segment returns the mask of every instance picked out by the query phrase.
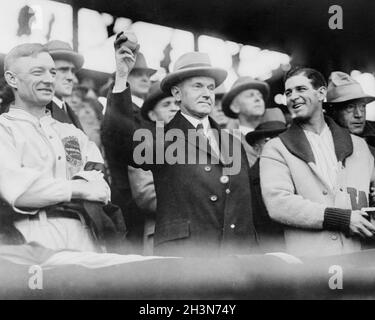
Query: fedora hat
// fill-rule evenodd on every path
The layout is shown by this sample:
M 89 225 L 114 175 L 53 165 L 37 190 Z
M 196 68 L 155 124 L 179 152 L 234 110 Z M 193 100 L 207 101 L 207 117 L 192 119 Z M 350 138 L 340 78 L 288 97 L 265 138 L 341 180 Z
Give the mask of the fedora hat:
M 149 111 L 153 110 L 157 103 L 164 98 L 172 96 L 172 94 L 171 93 L 163 92 L 160 87 L 160 81 L 155 81 L 157 82 L 153 83 L 145 100 L 142 106 L 141 110 L 141 114 L 144 119 L 151 121 L 151 120 L 148 115 Z
M 60 60 L 58 59 L 70 61 L 75 65 L 76 69 L 80 69 L 83 66 L 84 62 L 84 56 L 74 51 L 70 45 L 66 42 L 58 40 L 53 40 L 48 42 L 44 45 L 47 50 L 54 60 Z
M 287 130 L 286 121 L 285 116 L 279 108 L 275 107 L 276 108 L 272 108 L 266 109 L 265 115 L 263 117 L 262 122 L 258 125 L 254 131 L 250 132 L 246 135 L 246 140 L 248 144 L 252 145 L 258 140 L 263 137 L 273 137 Z
M 264 101 L 267 101 L 270 91 L 269 85 L 266 82 L 255 80 L 252 78 L 247 76 L 245 77 L 241 77 L 236 80 L 232 87 L 229 91 L 223 98 L 222 105 L 223 111 L 227 117 L 234 118 L 234 119 L 239 116 L 231 110 L 230 107 L 234 98 L 241 92 L 248 89 L 257 89 L 262 93 Z
M 145 70 L 150 78 L 156 71 L 157 70 L 148 67 L 144 55 L 140 52 L 138 52 L 136 59 L 135 64 L 132 70 L 132 71 L 139 70 Z
M 327 91 L 327 102 L 323 103 L 325 107 L 334 106 L 341 103 L 359 99 L 364 100 L 366 104 L 371 102 L 375 100 L 374 96 L 367 95 L 363 90 L 360 84 L 346 73 L 337 71 L 331 73 L 329 80 Z
M 222 82 L 222 84 L 218 86 L 215 90 L 215 98 L 222 99 L 226 92 L 226 90 L 224 85 Z
M 199 52 L 190 52 L 185 54 L 184 54 L 178 58 L 174 65 L 173 72 L 169 74 L 162 80 L 161 85 L 161 89 L 166 92 L 170 91 L 171 87 L 175 85 L 188 78 L 204 76 L 212 78 L 215 80 L 216 88 L 227 78 L 227 73 L 224 69 L 218 68 L 213 67 L 210 60 L 208 54 Z

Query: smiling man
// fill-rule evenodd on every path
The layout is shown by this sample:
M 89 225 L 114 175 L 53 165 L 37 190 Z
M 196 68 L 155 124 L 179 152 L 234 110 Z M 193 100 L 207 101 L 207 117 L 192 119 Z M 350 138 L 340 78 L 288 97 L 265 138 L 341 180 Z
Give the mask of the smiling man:
M 82 55 L 74 51 L 68 43 L 58 40 L 53 40 L 45 44 L 45 46 L 53 59 L 56 66 L 55 95 L 52 102 L 47 107 L 51 112 L 52 117 L 61 122 L 74 124 L 77 128 L 82 129 L 82 127 L 76 115 L 71 107 L 67 104 L 68 103 L 64 100 L 72 95 L 73 87 L 73 83 L 76 71 L 80 69 L 84 63 L 84 59 Z
M 342 72 L 337 71 L 331 73 L 328 86 L 327 97 L 327 101 L 324 106 L 328 115 L 329 115 L 341 126 L 348 129 L 353 134 L 364 138 L 368 144 L 373 155 L 375 154 L 375 123 L 371 121 L 366 120 L 366 105 L 375 100 L 375 97 L 365 93 L 359 83 L 347 74 Z
M 100 172 L 88 168 L 104 164 L 100 152 L 93 142 L 90 142 L 84 133 L 71 124 L 62 123 L 52 118 L 50 112 L 46 107 L 51 101 L 54 95 L 56 68 L 51 56 L 41 44 L 23 44 L 12 49 L 6 56 L 4 62 L 4 76 L 16 99 L 8 112 L 0 115 L 0 197 L 12 210 L 8 220 L 9 228 L 15 227 L 14 231 L 20 233 L 26 242 L 35 241 L 48 248 L 55 249 L 69 249 L 91 251 L 96 250 L 92 236 L 81 215 L 71 210 L 65 210 L 62 203 L 66 205 L 73 199 L 87 200 L 99 203 L 107 203 L 110 197 L 110 191 Z M 7 226 L 0 224 L 0 232 Z M 62 206 L 57 209 L 58 204 Z
M 294 120 L 292 126 L 278 137 L 268 142 L 264 147 L 260 162 L 260 174 L 262 195 L 271 218 L 285 225 L 285 236 L 287 251 L 298 256 L 316 256 L 341 254 L 361 250 L 360 237 L 369 238 L 375 234 L 375 227 L 366 219 L 367 214 L 359 209 L 368 206 L 368 195 L 370 184 L 374 179 L 374 159 L 365 141 L 337 125 L 332 119 L 324 116 L 322 106 L 326 93 L 326 81 L 317 70 L 306 68 L 296 68 L 287 73 L 285 79 L 285 92 L 288 108 Z
M 134 64 L 135 56 L 125 45 L 116 49 L 116 78 L 112 93 L 109 97 L 103 128 L 103 142 L 106 147 L 106 154 L 117 154 L 123 161 L 153 171 L 157 203 L 154 243 L 154 255 L 216 257 L 221 255 L 252 252 L 256 244 L 252 217 L 250 188 L 248 176 L 248 163 L 240 142 L 223 129 L 221 146 L 230 149 L 230 143 L 238 145 L 240 152 L 236 153 L 240 163 L 240 169 L 237 174 L 227 175 L 223 173 L 229 164 L 222 159 L 214 162 L 210 160 L 217 157 L 216 152 L 222 152 L 218 142 L 210 129 L 220 130 L 219 125 L 209 117 L 215 102 L 215 88 L 225 80 L 227 72 L 220 68 L 213 67 L 207 54 L 196 52 L 187 53 L 179 57 L 174 66 L 174 71 L 165 77 L 161 83 L 162 90 L 173 95 L 180 108 L 176 115 L 165 127 L 165 131 L 180 132 L 177 143 L 183 146 L 184 152 L 193 147 L 199 157 L 203 152 L 207 157 L 205 162 L 181 163 L 155 163 L 147 165 L 134 164 L 133 151 L 137 144 L 133 139 L 133 135 L 138 126 L 131 107 L 130 91 L 127 82 L 128 75 Z M 203 150 L 198 142 L 190 140 L 188 132 L 198 132 L 209 140 L 211 147 Z M 157 131 L 148 143 L 151 149 L 155 150 Z M 165 139 L 164 151 L 173 143 L 169 139 Z

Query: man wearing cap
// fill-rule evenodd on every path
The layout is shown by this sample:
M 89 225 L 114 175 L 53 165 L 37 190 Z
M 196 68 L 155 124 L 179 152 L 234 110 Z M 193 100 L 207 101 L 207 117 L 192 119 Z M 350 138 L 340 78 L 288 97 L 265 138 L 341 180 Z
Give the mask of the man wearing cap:
M 225 115 L 233 119 L 238 119 L 239 124 L 238 128 L 241 132 L 241 139 L 246 152 L 250 167 L 254 164 L 257 159 L 256 151 L 247 143 L 245 138 L 246 134 L 252 131 L 260 124 L 265 111 L 265 102 L 268 98 L 269 94 L 269 85 L 265 82 L 255 80 L 250 77 L 239 77 L 236 81 L 228 93 L 223 97 L 222 105 Z
M 271 218 L 285 225 L 284 232 L 287 252 L 299 256 L 318 256 L 344 254 L 361 250 L 360 238 L 371 238 L 375 233 L 375 227 L 366 219 L 369 215 L 360 209 L 368 206 L 368 195 L 370 184 L 375 179 L 374 166 L 374 159 L 365 141 L 339 126 L 330 117 L 324 117 L 322 105 L 326 95 L 326 81 L 318 71 L 308 68 L 294 68 L 285 75 L 285 92 L 288 108 L 294 120 L 292 126 L 278 137 L 267 142 L 262 153 L 260 163 L 260 175 L 262 195 L 269 214 Z
M 131 71 L 128 78 L 128 82 L 131 89 L 132 98 L 133 106 L 137 108 L 135 110 L 139 111 L 142 106 L 145 99 L 151 87 L 151 83 L 150 79 L 152 75 L 156 72 L 156 70 L 148 67 L 146 60 L 144 56 L 141 52 L 138 52 L 135 63 L 134 67 Z
M 155 226 L 156 200 L 156 196 L 153 176 L 151 170 L 144 170 L 140 168 L 136 168 L 129 166 L 128 169 L 128 174 L 132 196 L 137 205 L 145 218 L 143 244 L 143 255 L 153 255 L 153 242 Z M 148 95 L 145 100 L 141 109 L 141 114 L 145 120 L 154 122 L 159 121 L 167 124 L 173 119 L 179 109 L 175 102 L 175 100 L 171 93 L 165 93 L 160 88 L 160 82 L 156 81 L 151 87 Z
M 52 117 L 61 122 L 73 124 L 79 129 L 83 130 L 78 118 L 70 106 L 64 100 L 72 95 L 75 73 L 78 70 L 83 66 L 84 60 L 82 55 L 74 51 L 68 43 L 58 40 L 52 40 L 45 44 L 45 46 L 54 60 L 56 66 L 55 95 L 51 103 L 47 107 L 51 112 Z
M 208 116 L 214 104 L 214 89 L 223 82 L 227 74 L 225 70 L 212 67 L 208 55 L 197 52 L 185 53 L 176 61 L 173 72 L 161 82 L 162 91 L 172 93 L 181 109 L 162 132 L 177 134 L 173 140 L 179 148 L 183 147 L 185 160 L 189 155 L 186 150 L 194 150 L 197 157 L 204 153 L 207 157 L 204 162 L 171 162 L 167 155 L 165 161 L 139 164 L 138 159 L 133 158 L 133 152 L 139 143 L 132 138 L 137 126 L 131 110 L 131 99 L 127 81 L 128 74 L 134 64 L 135 58 L 131 50 L 124 46 L 116 50 L 116 78 L 103 124 L 103 143 L 122 149 L 122 158 L 125 162 L 134 164 L 146 169 L 151 169 L 154 177 L 157 200 L 157 207 L 154 246 L 154 254 L 173 256 L 201 256 L 208 257 L 230 254 L 253 252 L 255 244 L 255 238 L 252 219 L 250 190 L 247 159 L 241 151 L 241 144 L 226 131 L 222 129 L 221 145 L 207 128 L 220 130 L 219 126 Z M 233 161 L 239 161 L 238 171 L 233 170 L 233 174 L 222 174 L 232 164 L 225 155 L 224 150 L 237 147 Z M 146 141 L 146 150 L 153 150 L 163 142 L 156 142 L 156 135 L 160 130 L 157 126 L 150 140 Z M 210 145 L 197 144 L 197 140 L 189 139 L 189 133 L 196 133 Z M 173 142 L 169 139 L 164 141 L 164 156 Z M 188 160 L 196 160 L 195 157 Z
M 5 79 L 13 91 L 15 100 L 9 111 L 0 116 L 0 196 L 12 210 L 10 221 L 22 235 L 26 242 L 37 242 L 50 249 L 69 249 L 89 251 L 96 250 L 93 239 L 82 215 L 71 207 L 71 200 L 86 200 L 98 203 L 107 203 L 110 197 L 110 190 L 101 173 L 95 169 L 104 164 L 100 152 L 94 143 L 88 140 L 87 136 L 73 125 L 56 121 L 46 107 L 53 98 L 56 73 L 55 64 L 47 50 L 40 44 L 22 44 L 12 49 L 6 56 L 4 62 Z M 3 211 L 0 219 L 4 220 Z M 4 227 L 1 222 L 0 228 Z
M 329 80 L 327 92 L 327 101 L 324 106 L 328 115 L 330 116 L 341 126 L 348 129 L 351 133 L 365 139 L 368 144 L 373 155 L 375 155 L 375 122 L 370 121 L 366 121 L 366 105 L 375 100 L 375 97 L 365 94 L 360 84 L 346 73 L 337 71 L 331 73 Z
M 260 182 L 260 175 L 259 162 L 261 153 L 266 142 L 287 130 L 286 121 L 282 111 L 278 108 L 270 108 L 266 110 L 261 123 L 256 127 L 254 131 L 249 132 L 246 136 L 246 140 L 249 145 L 252 146 L 258 157 L 257 161 L 255 163 L 250 169 L 250 180 L 252 195 L 252 206 L 254 218 L 254 225 L 256 230 L 258 242 L 261 249 L 265 252 L 285 251 L 285 243 L 283 226 L 270 218 L 262 198 Z

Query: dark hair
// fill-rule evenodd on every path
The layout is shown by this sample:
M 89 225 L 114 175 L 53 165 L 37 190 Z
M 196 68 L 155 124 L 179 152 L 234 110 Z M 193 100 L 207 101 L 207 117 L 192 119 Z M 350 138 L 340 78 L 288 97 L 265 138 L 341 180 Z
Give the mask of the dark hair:
M 314 69 L 305 67 L 294 67 L 285 74 L 284 79 L 284 85 L 287 80 L 288 79 L 294 76 L 301 75 L 305 76 L 306 77 L 310 80 L 312 85 L 314 89 L 317 89 L 322 86 L 327 87 L 327 83 L 323 75 L 318 71 Z
M 6 82 L 4 78 L 1 78 L 0 81 L 0 101 L 1 99 L 0 106 L 0 114 L 8 111 L 10 104 L 12 104 L 13 103 L 15 98 L 12 89 Z
M 4 71 L 5 71 L 9 70 L 10 66 L 18 59 L 24 57 L 30 57 L 30 56 L 34 57 L 43 52 L 49 53 L 48 52 L 48 51 L 42 44 L 38 43 L 25 43 L 27 44 L 22 44 L 15 47 L 5 56 L 4 61 Z

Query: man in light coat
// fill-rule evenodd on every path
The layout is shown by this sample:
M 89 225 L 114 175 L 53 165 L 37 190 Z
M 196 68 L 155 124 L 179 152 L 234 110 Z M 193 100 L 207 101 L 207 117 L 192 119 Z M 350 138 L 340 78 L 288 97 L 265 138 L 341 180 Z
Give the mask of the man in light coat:
M 260 162 L 260 172 L 262 195 L 271 218 L 285 225 L 285 237 L 287 252 L 300 256 L 314 256 L 342 254 L 361 250 L 360 237 L 367 238 L 374 236 L 375 228 L 367 219 L 367 214 L 360 208 L 367 207 L 370 184 L 374 179 L 374 160 L 365 141 L 337 125 L 331 118 L 324 117 L 322 106 L 326 93 L 326 83 L 323 77 L 318 71 L 307 68 L 297 68 L 288 72 L 285 78 L 285 91 L 288 108 L 294 120 L 292 126 L 277 138 L 271 140 L 265 145 Z

